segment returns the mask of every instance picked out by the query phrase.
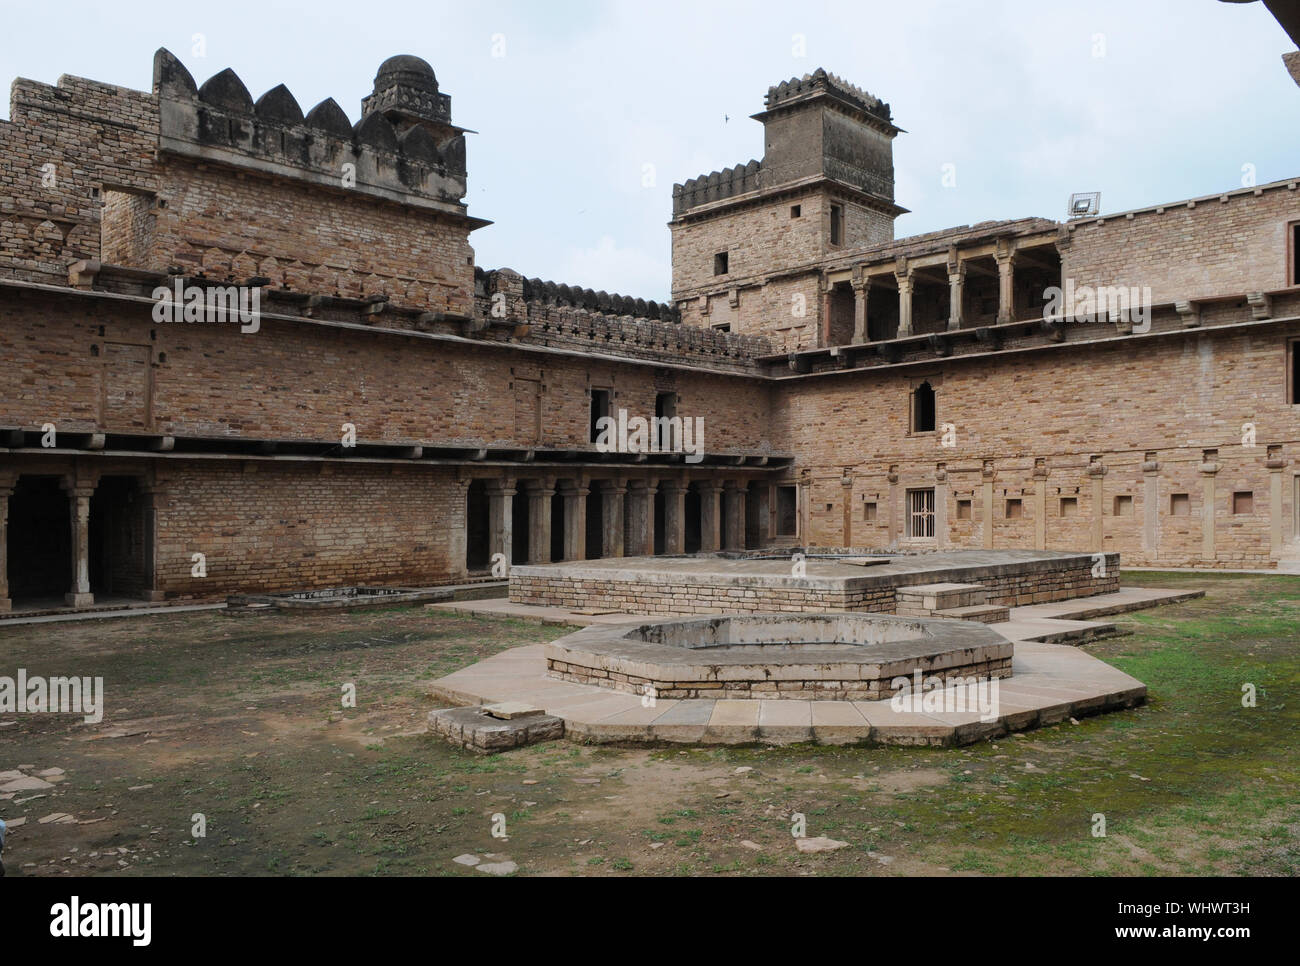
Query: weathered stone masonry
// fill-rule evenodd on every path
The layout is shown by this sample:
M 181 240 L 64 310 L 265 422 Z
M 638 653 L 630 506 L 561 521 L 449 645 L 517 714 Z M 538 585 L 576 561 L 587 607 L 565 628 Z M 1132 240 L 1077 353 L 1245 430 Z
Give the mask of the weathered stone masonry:
M 495 555 L 518 563 L 787 545 L 926 548 L 1013 547 L 1119 551 L 1129 563 L 1272 567 L 1297 559 L 1297 489 L 1300 197 L 1295 180 L 1069 223 L 1018 218 L 895 240 L 891 110 L 877 98 L 822 70 L 772 87 L 760 119 L 768 135 L 765 157 L 673 189 L 673 302 L 663 304 L 475 267 L 470 235 L 486 222 L 466 209 L 467 141 L 432 70 L 416 57 L 386 60 L 356 124 L 330 99 L 305 112 L 282 84 L 255 100 L 230 70 L 198 84 L 172 55 L 159 51 L 149 93 L 63 76 L 55 86 L 16 80 L 0 145 L 0 607 L 216 597 L 229 593 L 377 583 L 423 585 L 488 573 Z M 697 463 L 673 453 L 599 453 L 592 421 L 618 413 L 702 418 L 706 437 Z M 243 333 L 236 321 L 158 322 L 154 289 L 176 285 L 258 292 L 258 331 Z M 1104 307 L 1085 320 L 1043 321 L 1047 286 L 1149 287 L 1150 324 Z

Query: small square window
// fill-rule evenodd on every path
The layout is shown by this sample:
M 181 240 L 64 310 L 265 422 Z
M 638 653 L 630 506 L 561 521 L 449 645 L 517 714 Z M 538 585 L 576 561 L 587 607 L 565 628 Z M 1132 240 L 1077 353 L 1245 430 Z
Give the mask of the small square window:
M 1185 493 L 1176 493 L 1171 495 L 1170 500 L 1170 514 L 1173 516 L 1190 516 L 1190 495 Z
M 877 518 L 877 502 L 865 502 L 863 505 L 863 522 L 874 522 Z
M 713 272 L 715 276 L 728 274 L 729 270 L 729 263 L 728 252 L 715 253 Z
M 1254 512 L 1253 497 L 1253 491 L 1239 491 L 1233 493 L 1232 500 L 1232 511 L 1234 515 L 1250 514 Z
M 792 205 L 790 211 L 790 215 L 791 219 L 796 219 L 801 217 L 801 205 Z
M 1005 512 L 1006 519 L 1018 519 L 1023 517 L 1023 501 L 1018 498 L 1006 499 Z
M 1078 497 L 1060 497 L 1059 516 L 1063 518 L 1077 516 L 1078 512 Z
M 968 499 L 959 499 L 956 503 L 956 519 L 961 520 L 970 520 L 972 517 L 972 500 Z
M 1132 495 L 1122 494 L 1114 496 L 1113 509 L 1114 516 L 1133 516 L 1133 500 Z

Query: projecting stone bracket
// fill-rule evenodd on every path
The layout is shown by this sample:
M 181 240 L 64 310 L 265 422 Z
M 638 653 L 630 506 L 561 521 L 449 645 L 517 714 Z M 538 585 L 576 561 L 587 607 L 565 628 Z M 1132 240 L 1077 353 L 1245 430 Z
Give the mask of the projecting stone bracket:
M 1175 308 L 1185 328 L 1200 327 L 1202 323 L 1200 303 L 1189 300 L 1175 301 Z
M 1266 320 L 1273 317 L 1271 296 L 1262 292 L 1251 292 L 1246 294 L 1247 301 L 1251 307 L 1252 319 L 1257 320 Z

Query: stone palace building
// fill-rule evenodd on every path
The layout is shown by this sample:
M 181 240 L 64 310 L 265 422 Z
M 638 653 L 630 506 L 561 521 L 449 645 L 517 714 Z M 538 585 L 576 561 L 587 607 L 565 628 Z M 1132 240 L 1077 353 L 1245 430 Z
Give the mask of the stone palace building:
M 160 49 L 148 93 L 64 75 L 55 86 L 17 79 L 0 148 L 0 608 L 84 607 L 116 601 L 215 598 L 237 592 L 464 582 L 501 563 L 769 548 L 1041 548 L 1119 552 L 1125 564 L 1289 569 L 1300 553 L 1300 178 L 1114 213 L 992 221 L 896 240 L 892 141 L 899 131 L 888 104 L 823 70 L 770 87 L 762 109 L 763 157 L 673 187 L 671 303 L 663 304 L 478 268 L 469 239 L 486 222 L 466 209 L 466 139 L 429 64 L 407 55 L 385 61 L 355 123 L 331 98 L 305 112 L 283 85 L 255 99 L 230 69 L 198 85 L 177 58 Z M 605 418 L 698 428 L 690 449 L 669 430 L 607 446 Z

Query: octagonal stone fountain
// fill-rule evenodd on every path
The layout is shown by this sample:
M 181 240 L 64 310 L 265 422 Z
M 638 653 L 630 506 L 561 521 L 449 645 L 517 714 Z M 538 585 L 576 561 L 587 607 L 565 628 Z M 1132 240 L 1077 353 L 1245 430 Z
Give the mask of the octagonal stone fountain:
M 840 614 L 755 614 L 657 621 L 635 625 L 594 625 L 546 645 L 544 651 L 548 676 L 629 693 L 652 694 L 659 698 L 772 699 L 867 701 L 887 699 L 898 689 L 897 679 L 919 674 L 931 679 L 1003 678 L 1011 675 L 1013 644 L 984 624 L 961 621 L 844 613 Z

